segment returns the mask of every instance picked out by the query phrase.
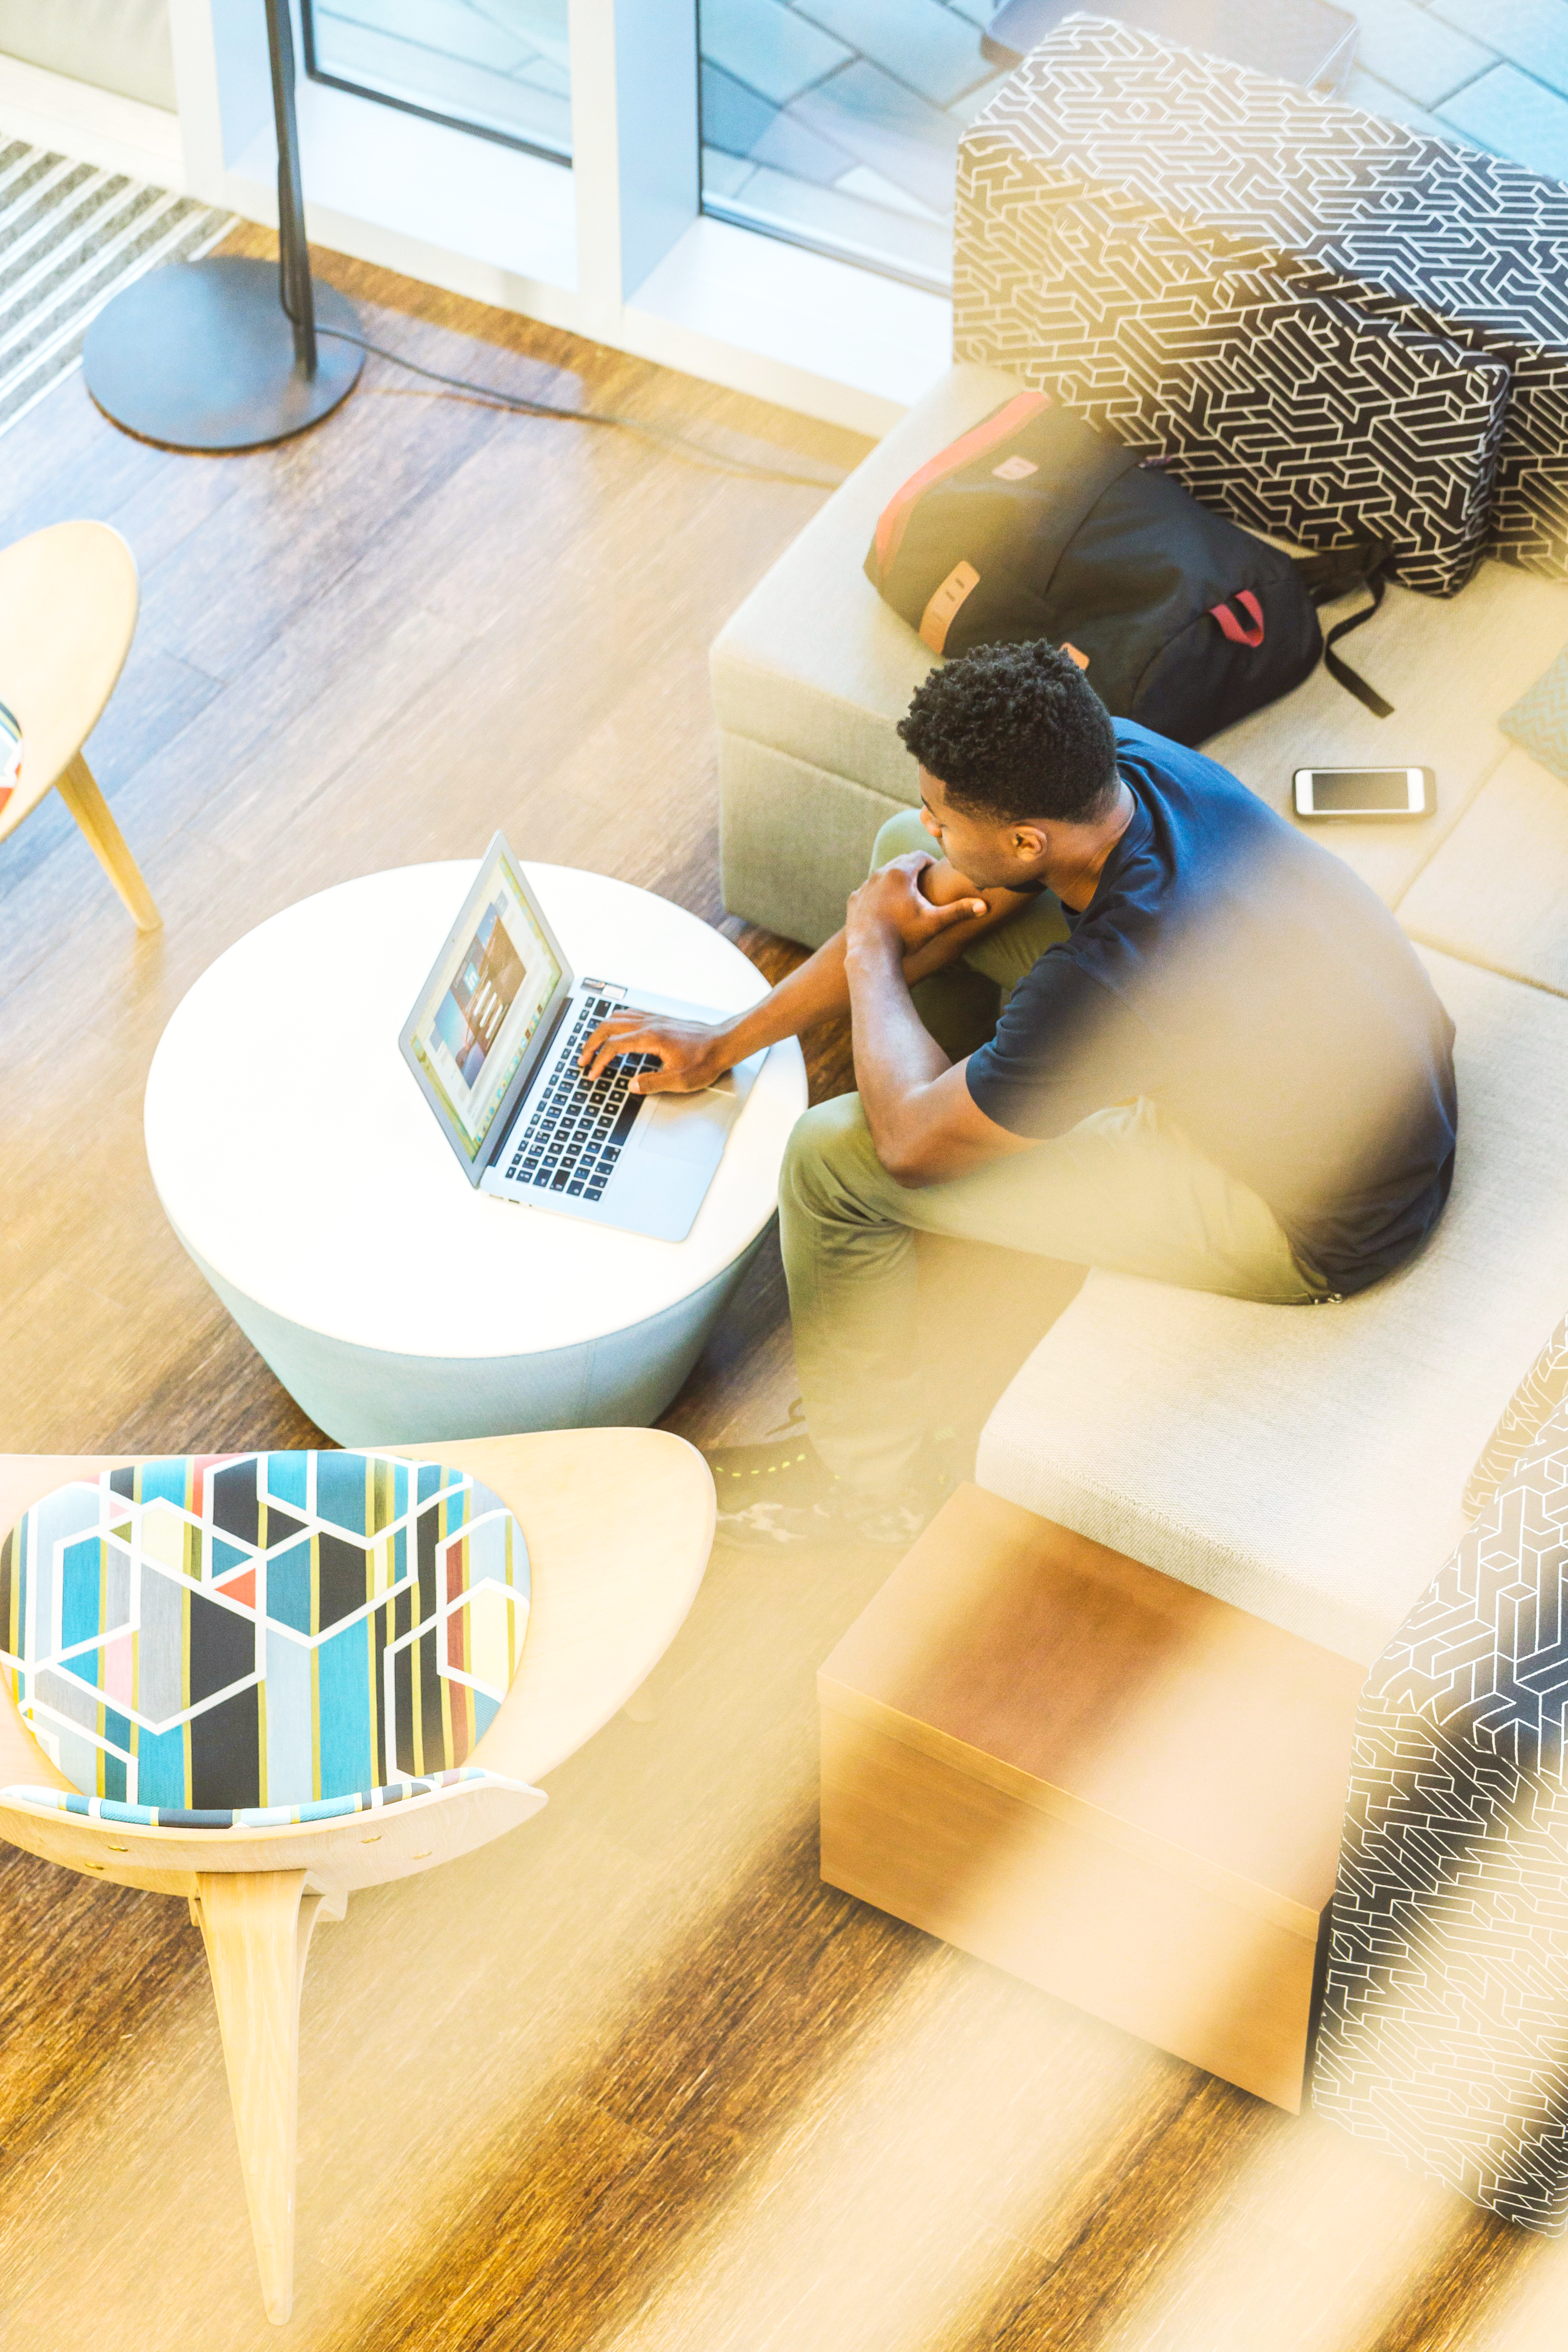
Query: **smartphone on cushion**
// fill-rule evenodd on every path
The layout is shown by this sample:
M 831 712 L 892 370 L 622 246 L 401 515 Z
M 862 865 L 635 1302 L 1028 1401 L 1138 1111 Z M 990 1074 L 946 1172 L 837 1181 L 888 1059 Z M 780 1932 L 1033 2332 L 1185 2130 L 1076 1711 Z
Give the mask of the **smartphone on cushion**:
M 1300 818 L 1418 818 L 1430 814 L 1436 807 L 1434 771 L 1422 767 L 1358 768 L 1300 768 L 1294 774 L 1294 809 Z

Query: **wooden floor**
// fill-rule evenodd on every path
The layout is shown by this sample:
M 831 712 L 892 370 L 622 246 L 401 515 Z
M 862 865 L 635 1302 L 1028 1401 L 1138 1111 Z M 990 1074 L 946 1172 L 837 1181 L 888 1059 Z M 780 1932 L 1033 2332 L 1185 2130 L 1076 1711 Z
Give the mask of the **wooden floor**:
M 814 1668 L 886 1572 L 885 1557 L 844 1549 L 778 1561 L 722 1551 L 638 1721 L 622 1717 L 555 1777 L 541 1820 L 461 1864 L 366 1896 L 316 1939 L 303 2007 L 298 2296 L 287 2339 L 321 2352 L 1492 2352 L 1559 2344 L 1568 2306 L 1563 2253 L 1487 2219 L 1311 2119 L 1293 2120 L 821 1886 L 814 1850 Z M 148 1059 L 174 1003 L 225 945 L 289 900 L 376 866 L 477 852 L 499 823 L 525 854 L 599 866 L 720 918 L 706 649 L 714 629 L 820 502 L 821 491 L 711 473 L 636 436 L 521 418 L 417 390 L 374 361 L 349 407 L 297 445 L 242 460 L 184 460 L 121 437 L 70 382 L 0 442 L 0 540 L 74 514 L 110 520 L 136 548 L 145 596 L 137 647 L 90 754 L 167 920 L 140 940 L 62 810 L 51 803 L 0 849 L 0 1449 L 17 1451 L 289 1444 L 313 1434 L 173 1243 L 147 1177 L 139 1113 Z M 275 2339 L 260 2312 L 199 1938 L 175 1903 L 92 1885 L 7 1849 L 0 1864 L 0 2341 L 8 2352 L 242 2352 Z M 733 452 L 835 474 L 860 454 L 851 436 L 324 255 L 381 336 L 432 364 L 543 395 L 628 410 Z M 1054 1269 L 962 1250 L 927 1261 L 933 1360 L 960 1367 L 970 1419 L 1067 1292 Z M 669 1419 L 694 1437 L 761 1433 L 794 1394 L 777 1257 L 764 1258 Z M 847 1083 L 842 1034 L 811 1040 L 816 1092 Z M 794 951 L 742 935 L 769 971 Z

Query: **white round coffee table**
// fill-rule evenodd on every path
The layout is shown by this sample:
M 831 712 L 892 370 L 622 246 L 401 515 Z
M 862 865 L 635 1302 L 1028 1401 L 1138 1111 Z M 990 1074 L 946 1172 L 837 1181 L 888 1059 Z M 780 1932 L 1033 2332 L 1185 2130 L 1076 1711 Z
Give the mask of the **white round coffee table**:
M 772 1219 L 784 1145 L 807 1098 L 803 1060 L 794 1041 L 773 1047 L 747 1100 L 689 1236 L 675 1244 L 538 1212 L 471 1190 L 398 1051 L 398 1032 L 477 873 L 476 860 L 398 868 L 342 884 L 274 915 L 219 956 L 175 1009 L 154 1054 L 145 1095 L 145 1139 L 153 1181 L 178 1238 L 252 1342 L 316 1424 L 346 1446 L 654 1422 L 680 1386 Z M 528 864 L 524 868 L 575 969 L 731 1012 L 759 1000 L 767 983 L 731 943 L 679 908 L 630 885 L 575 869 Z

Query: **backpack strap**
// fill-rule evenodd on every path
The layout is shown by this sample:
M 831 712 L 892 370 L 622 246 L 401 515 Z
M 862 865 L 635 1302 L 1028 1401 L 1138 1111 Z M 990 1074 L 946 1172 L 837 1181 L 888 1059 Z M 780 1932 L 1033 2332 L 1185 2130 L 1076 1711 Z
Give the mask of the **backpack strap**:
M 1394 551 L 1388 541 L 1371 537 L 1339 547 L 1292 559 L 1294 570 L 1315 605 L 1331 602 L 1360 588 L 1369 592 L 1371 601 L 1363 609 L 1337 623 L 1325 637 L 1324 664 L 1331 676 L 1374 715 L 1382 719 L 1393 714 L 1393 707 L 1364 679 L 1339 656 L 1334 648 L 1342 638 L 1365 624 L 1381 606 L 1385 593 L 1386 572 Z
M 1264 645 L 1266 633 L 1266 617 L 1259 599 L 1251 591 L 1241 590 L 1209 610 L 1225 635 L 1235 644 L 1255 649 Z M 1247 619 L 1239 620 L 1233 608 L 1240 605 Z
M 1368 585 L 1384 571 L 1393 554 L 1391 543 L 1371 534 L 1331 548 L 1291 557 L 1292 568 L 1315 605 L 1332 602 L 1363 585 Z
M 1365 583 L 1371 591 L 1371 602 L 1363 610 L 1336 624 L 1325 638 L 1324 663 L 1331 677 L 1376 717 L 1385 718 L 1393 714 L 1394 707 L 1337 655 L 1334 649 L 1339 640 L 1365 623 L 1380 607 L 1384 598 L 1385 583 L 1381 576 Z

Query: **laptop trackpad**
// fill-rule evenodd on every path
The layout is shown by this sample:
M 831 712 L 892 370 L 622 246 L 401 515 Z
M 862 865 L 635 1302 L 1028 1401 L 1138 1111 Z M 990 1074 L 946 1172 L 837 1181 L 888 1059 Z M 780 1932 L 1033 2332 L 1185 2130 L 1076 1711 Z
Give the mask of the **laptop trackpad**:
M 710 1101 L 709 1094 L 697 1097 L 657 1096 L 647 1097 L 636 1127 L 640 1154 L 653 1153 L 661 1159 L 712 1166 L 721 1156 L 737 1109 L 731 1092 Z

